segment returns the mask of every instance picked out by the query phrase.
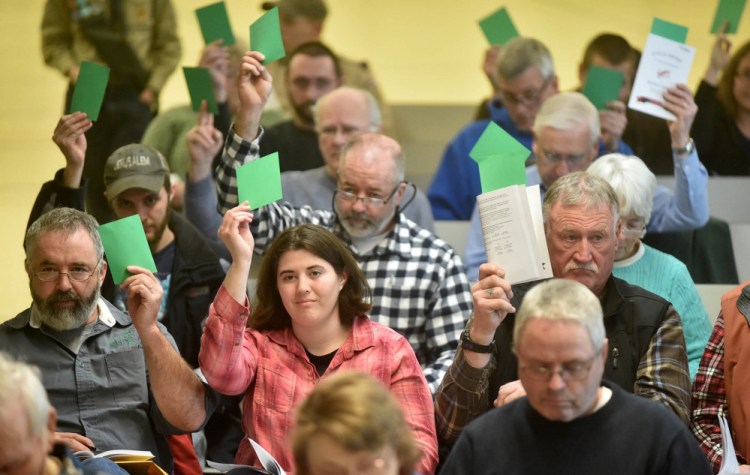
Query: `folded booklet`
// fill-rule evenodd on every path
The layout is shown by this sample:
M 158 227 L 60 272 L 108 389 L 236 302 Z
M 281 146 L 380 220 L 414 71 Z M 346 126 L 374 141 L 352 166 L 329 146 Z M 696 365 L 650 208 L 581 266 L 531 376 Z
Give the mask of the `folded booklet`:
M 131 475 L 168 475 L 165 471 L 154 462 L 155 455 L 149 451 L 132 450 L 124 449 L 116 449 L 98 453 L 94 453 L 90 451 L 80 451 L 73 454 L 82 461 L 92 458 L 107 458 L 111 460 L 126 471 Z
M 553 277 L 548 250 L 544 233 L 541 200 L 539 186 L 512 185 L 479 195 L 477 202 L 488 262 L 501 266 L 505 272 L 505 279 L 513 284 Z

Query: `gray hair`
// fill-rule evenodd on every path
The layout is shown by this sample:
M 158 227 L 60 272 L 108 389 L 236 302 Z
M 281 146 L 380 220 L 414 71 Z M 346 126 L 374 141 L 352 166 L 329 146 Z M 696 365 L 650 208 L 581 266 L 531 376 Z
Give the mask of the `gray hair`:
M 371 151 L 377 150 L 377 154 L 382 157 L 389 156 L 392 160 L 394 169 L 393 172 L 394 184 L 404 181 L 405 175 L 405 158 L 401 146 L 393 139 L 385 135 L 377 133 L 364 133 L 356 135 L 349 140 L 343 148 L 340 155 L 339 164 L 339 171 L 344 167 L 346 157 L 352 151 L 360 148 Z
M 98 263 L 103 257 L 104 253 L 103 245 L 98 230 L 98 225 L 94 217 L 82 211 L 71 208 L 59 207 L 51 210 L 45 213 L 34 222 L 27 230 L 24 243 L 27 259 L 34 248 L 40 237 L 44 234 L 52 232 L 61 232 L 68 236 L 70 236 L 82 229 L 87 233 L 93 242 Z
M 550 52 L 544 44 L 535 39 L 523 37 L 517 37 L 506 43 L 502 48 L 498 56 L 496 63 L 496 73 L 499 79 L 509 81 L 514 79 L 523 73 L 530 67 L 536 67 L 544 79 L 548 80 L 555 74 L 553 62 Z
M 316 127 L 320 122 L 320 111 L 326 102 L 340 94 L 355 94 L 364 100 L 367 104 L 369 116 L 369 132 L 380 132 L 382 125 L 382 115 L 376 99 L 369 91 L 349 86 L 340 86 L 321 97 L 313 106 L 313 114 Z
M 587 172 L 605 179 L 613 188 L 618 196 L 620 207 L 620 214 L 624 216 L 633 214 L 642 219 L 647 223 L 650 219 L 653 206 L 653 198 L 657 183 L 656 178 L 641 159 L 635 156 L 630 156 L 614 153 L 597 158 L 588 168 Z
M 20 402 L 25 410 L 33 434 L 42 435 L 47 427 L 51 406 L 45 389 L 41 382 L 38 368 L 15 360 L 4 352 L 0 352 L 0 406 L 7 409 L 12 401 Z
M 619 200 L 613 188 L 601 177 L 585 172 L 573 172 L 559 178 L 553 183 L 545 194 L 543 206 L 543 216 L 545 224 L 549 222 L 549 216 L 551 209 L 555 203 L 560 203 L 564 208 L 582 206 L 587 210 L 591 210 L 604 206 L 609 208 L 613 217 L 613 227 L 616 227 L 620 215 Z
M 546 281 L 535 286 L 526 294 L 515 318 L 513 334 L 514 347 L 517 347 L 525 327 L 530 319 L 540 319 L 554 321 L 570 321 L 577 322 L 587 330 L 593 348 L 597 351 L 601 349 L 605 338 L 605 332 L 603 320 L 603 311 L 599 299 L 584 285 L 576 281 L 558 278 Z
M 544 101 L 535 118 L 533 129 L 535 135 L 539 136 L 544 128 L 550 128 L 562 131 L 569 131 L 578 129 L 582 127 L 588 127 L 590 135 L 590 144 L 593 145 L 599 141 L 600 135 L 600 129 L 599 114 L 595 107 L 583 94 L 576 92 L 563 92 L 555 95 Z

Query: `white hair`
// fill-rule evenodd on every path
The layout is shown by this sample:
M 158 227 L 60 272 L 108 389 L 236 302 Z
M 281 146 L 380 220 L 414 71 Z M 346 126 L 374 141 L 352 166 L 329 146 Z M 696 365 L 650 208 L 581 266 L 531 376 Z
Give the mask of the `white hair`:
M 620 203 L 620 215 L 625 216 L 634 214 L 648 223 L 651 216 L 653 205 L 653 198 L 657 183 L 655 176 L 641 159 L 635 156 L 628 156 L 621 154 L 614 153 L 602 156 L 597 159 L 588 167 L 587 171 L 604 179 L 613 187 Z
M 536 116 L 533 128 L 534 134 L 538 137 L 544 128 L 550 128 L 562 131 L 570 131 L 584 127 L 588 127 L 590 135 L 590 144 L 594 145 L 599 141 L 600 131 L 599 114 L 595 107 L 583 94 L 576 92 L 564 92 L 555 95 L 544 101 Z

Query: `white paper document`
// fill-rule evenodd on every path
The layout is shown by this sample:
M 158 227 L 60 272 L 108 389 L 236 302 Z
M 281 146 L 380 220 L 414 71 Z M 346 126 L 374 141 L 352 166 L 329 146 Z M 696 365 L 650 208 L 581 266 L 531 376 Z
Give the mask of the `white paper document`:
M 502 267 L 505 272 L 505 279 L 513 284 L 553 277 L 544 230 L 539 185 L 527 187 L 523 185 L 514 185 L 479 195 L 477 199 L 479 213 L 488 261 Z
M 666 89 L 678 83 L 687 83 L 695 52 L 695 48 L 654 34 L 649 34 L 639 65 L 629 100 L 628 107 L 654 116 L 669 120 L 676 120 L 675 116 L 662 107 L 663 95 Z
M 730 429 L 726 418 L 722 415 L 718 415 L 719 424 L 721 431 L 723 452 L 722 461 L 718 475 L 730 475 L 739 474 L 740 470 L 736 454 L 734 447 Z

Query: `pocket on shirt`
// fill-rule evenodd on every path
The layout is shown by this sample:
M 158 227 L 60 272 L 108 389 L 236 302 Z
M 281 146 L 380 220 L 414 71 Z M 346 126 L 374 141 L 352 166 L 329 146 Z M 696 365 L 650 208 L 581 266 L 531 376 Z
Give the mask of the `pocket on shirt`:
M 260 364 L 256 377 L 256 384 L 253 396 L 255 403 L 281 413 L 289 412 L 293 408 L 296 380 L 296 375 L 292 374 L 286 366 L 282 366 L 273 362 L 268 362 Z
M 148 403 L 148 391 L 146 379 L 146 365 L 142 349 L 134 349 L 105 355 L 110 388 L 116 403 L 122 407 L 132 407 Z

